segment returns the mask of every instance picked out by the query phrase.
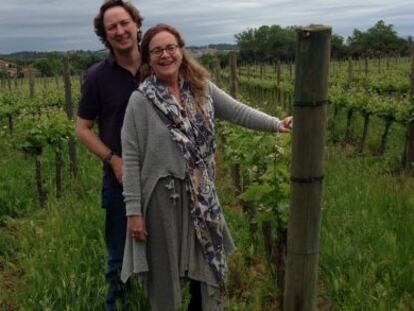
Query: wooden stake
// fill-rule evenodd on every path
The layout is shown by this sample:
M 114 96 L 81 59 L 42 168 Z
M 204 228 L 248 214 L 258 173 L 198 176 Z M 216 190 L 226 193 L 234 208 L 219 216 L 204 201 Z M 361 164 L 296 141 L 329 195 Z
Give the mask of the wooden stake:
M 220 71 L 221 69 L 220 65 L 220 61 L 218 60 L 214 62 L 214 70 L 215 84 L 219 87 L 221 87 L 221 75 Z
M 72 95 L 71 86 L 70 72 L 69 61 L 68 57 L 65 57 L 63 63 L 64 61 L 64 76 L 65 98 L 65 104 L 67 117 L 70 121 L 74 119 Z M 73 137 L 70 137 L 68 144 L 69 149 L 70 171 L 70 176 L 75 177 L 77 173 L 77 162 L 76 145 L 75 141 Z
M 233 98 L 237 99 L 237 91 L 238 93 L 237 86 L 237 56 L 236 52 L 230 52 L 229 54 L 230 74 L 230 94 Z
M 34 74 L 32 70 L 33 69 L 29 69 L 29 86 L 30 94 L 30 98 L 33 99 L 35 95 L 35 81 Z
M 39 206 L 44 209 L 46 206 L 47 195 L 43 187 L 42 170 L 42 164 L 39 157 L 37 156 L 36 155 L 35 162 L 35 169 L 36 179 L 36 183 L 38 194 Z
M 414 176 L 414 119 L 408 123 L 406 134 L 406 147 L 404 151 L 403 160 L 403 165 L 405 170 Z M 411 88 L 410 95 L 411 101 L 411 105 L 414 105 L 414 43 L 411 43 L 411 73 L 410 78 Z
M 287 270 L 284 297 L 284 310 L 301 311 L 315 310 L 318 257 L 319 249 L 320 215 L 322 204 L 322 193 L 323 165 L 325 138 L 325 130 L 328 96 L 328 86 L 330 51 L 331 28 L 323 26 L 312 26 L 314 27 L 298 28 L 297 33 L 295 88 L 295 100 L 293 110 L 294 124 L 292 142 L 291 193 L 288 229 Z
M 350 56 L 348 59 L 348 87 L 350 87 L 352 83 L 352 75 L 353 71 L 352 64 L 352 59 Z

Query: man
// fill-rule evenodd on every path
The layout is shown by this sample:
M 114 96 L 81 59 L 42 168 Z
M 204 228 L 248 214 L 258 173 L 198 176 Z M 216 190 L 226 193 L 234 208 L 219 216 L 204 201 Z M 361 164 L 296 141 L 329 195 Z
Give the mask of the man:
M 108 263 L 106 277 L 109 284 L 109 289 L 106 301 L 107 310 L 115 310 L 115 300 L 124 298 L 125 287 L 119 278 L 122 264 L 126 230 L 126 215 L 122 192 L 122 167 L 120 134 L 125 111 L 131 92 L 137 88 L 139 82 L 140 50 L 139 52 L 140 30 L 143 19 L 138 11 L 131 3 L 118 0 L 109 0 L 104 3 L 94 21 L 95 32 L 111 53 L 105 60 L 92 66 L 85 75 L 82 87 L 82 93 L 76 125 L 76 134 L 80 142 L 103 161 L 103 174 L 102 205 L 106 210 L 105 235 L 108 253 Z M 99 136 L 93 132 L 94 120 L 98 122 Z

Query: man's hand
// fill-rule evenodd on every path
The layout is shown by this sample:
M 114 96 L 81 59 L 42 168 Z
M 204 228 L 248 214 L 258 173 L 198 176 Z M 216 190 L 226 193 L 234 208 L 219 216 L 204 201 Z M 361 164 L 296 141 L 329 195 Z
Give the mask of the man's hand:
M 146 230 L 145 220 L 143 216 L 134 215 L 132 216 L 128 216 L 127 222 L 128 232 L 132 237 L 138 241 L 142 242 L 146 240 L 148 234 Z
M 114 154 L 111 159 L 110 162 L 111 167 L 114 173 L 117 180 L 121 185 L 122 183 L 122 158 L 115 154 Z

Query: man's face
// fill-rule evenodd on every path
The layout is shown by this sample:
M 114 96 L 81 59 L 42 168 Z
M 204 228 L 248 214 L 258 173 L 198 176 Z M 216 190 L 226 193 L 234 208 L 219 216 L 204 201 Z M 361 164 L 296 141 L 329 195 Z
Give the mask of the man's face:
M 138 45 L 137 40 L 138 26 L 132 19 L 128 12 L 124 8 L 117 6 L 118 7 L 113 7 L 105 11 L 103 20 L 106 34 L 106 38 L 115 53 L 123 53 L 128 52 Z

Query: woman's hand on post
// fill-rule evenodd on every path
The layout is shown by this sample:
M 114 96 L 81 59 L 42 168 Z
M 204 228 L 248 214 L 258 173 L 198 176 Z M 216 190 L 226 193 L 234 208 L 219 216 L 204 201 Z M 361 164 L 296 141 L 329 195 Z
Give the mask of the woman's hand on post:
M 127 222 L 128 230 L 128 234 L 130 234 L 132 238 L 133 238 L 138 241 L 142 242 L 146 240 L 148 234 L 146 230 L 145 220 L 143 216 L 135 215 L 131 215 L 133 216 L 128 216 Z
M 293 118 L 292 116 L 288 116 L 282 120 L 281 121 L 278 126 L 278 132 L 283 133 L 289 133 L 291 130 L 293 126 Z

